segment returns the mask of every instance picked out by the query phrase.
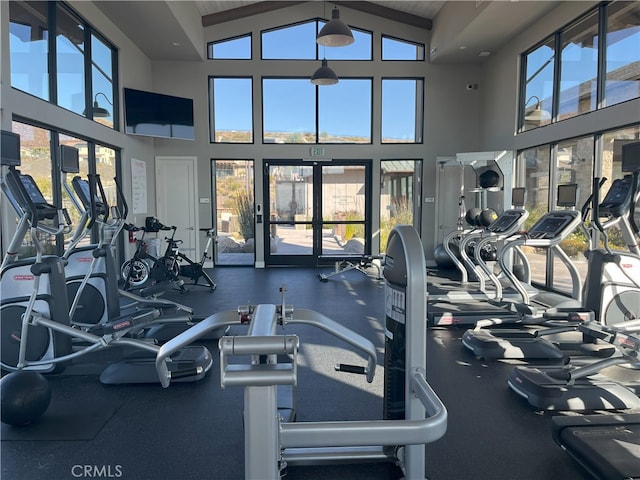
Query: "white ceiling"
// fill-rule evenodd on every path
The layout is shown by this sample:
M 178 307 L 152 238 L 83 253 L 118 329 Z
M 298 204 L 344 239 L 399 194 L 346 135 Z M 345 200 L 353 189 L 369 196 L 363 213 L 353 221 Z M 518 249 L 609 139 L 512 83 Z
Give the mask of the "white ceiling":
M 504 43 L 552 9 L 560 2 L 548 0 L 534 1 L 475 0 L 467 1 L 450 0 L 446 1 L 404 1 L 394 0 L 365 2 L 348 0 L 334 3 L 345 5 L 351 4 L 351 8 L 365 11 L 397 20 L 406 17 L 406 21 L 429 19 L 433 24 L 434 43 L 430 47 L 436 47 L 437 53 L 430 56 L 430 61 L 436 63 L 479 63 L 487 59 L 478 55 L 479 51 L 495 52 Z M 201 32 L 203 22 L 220 22 L 255 14 L 258 9 L 282 8 L 287 3 L 280 1 L 209 0 L 140 0 L 134 1 L 112 0 L 99 0 L 94 3 L 152 60 L 202 60 L 204 53 L 201 36 L 194 35 L 194 31 Z M 441 29 L 445 34 L 438 32 L 439 22 L 447 27 Z

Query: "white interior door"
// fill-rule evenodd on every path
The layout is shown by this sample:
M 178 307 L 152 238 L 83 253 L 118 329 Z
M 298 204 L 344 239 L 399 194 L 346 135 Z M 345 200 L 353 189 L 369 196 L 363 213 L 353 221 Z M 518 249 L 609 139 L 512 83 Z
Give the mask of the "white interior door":
M 177 226 L 175 238 L 183 241 L 180 250 L 193 260 L 198 262 L 199 256 L 197 241 L 198 221 L 196 210 L 197 188 L 195 174 L 197 157 L 174 157 L 160 156 L 156 159 L 156 206 L 157 218 L 167 226 Z

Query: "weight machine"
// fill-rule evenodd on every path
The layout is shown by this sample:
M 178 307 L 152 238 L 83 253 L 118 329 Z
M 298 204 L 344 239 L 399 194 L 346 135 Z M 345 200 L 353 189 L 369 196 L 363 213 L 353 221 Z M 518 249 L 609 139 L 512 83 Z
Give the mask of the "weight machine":
M 223 388 L 235 386 L 244 386 L 245 479 L 278 480 L 284 467 L 297 464 L 373 462 L 390 461 L 401 467 L 407 479 L 425 478 L 425 444 L 438 440 L 446 432 L 447 410 L 426 380 L 426 269 L 422 243 L 414 227 L 399 224 L 390 233 L 384 271 L 385 283 L 385 400 L 382 420 L 363 421 L 295 422 L 295 407 L 293 389 L 297 382 L 297 354 L 300 342 L 296 335 L 276 335 L 277 327 L 295 323 L 317 327 L 360 350 L 368 358 L 366 367 L 340 364 L 335 370 L 366 375 L 369 382 L 373 380 L 376 364 L 376 348 L 371 342 L 338 323 L 315 311 L 298 309 L 286 304 L 283 297 L 280 305 L 242 306 L 237 310 L 216 313 L 162 346 L 156 364 L 164 387 L 171 383 L 164 362 L 181 344 L 193 342 L 211 330 L 228 325 L 248 324 L 247 336 L 221 337 L 219 344 L 221 384 Z M 230 360 L 237 356 L 250 357 L 250 363 L 235 363 Z

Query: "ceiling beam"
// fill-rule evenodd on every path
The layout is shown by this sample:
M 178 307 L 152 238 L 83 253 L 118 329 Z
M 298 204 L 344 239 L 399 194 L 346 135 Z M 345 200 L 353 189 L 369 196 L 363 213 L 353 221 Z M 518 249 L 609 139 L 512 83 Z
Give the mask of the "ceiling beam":
M 302 3 L 306 3 L 303 1 L 264 1 L 215 13 L 203 16 L 202 19 L 202 23 L 203 27 L 206 27 L 231 21 L 291 6 Z
M 400 22 L 427 30 L 431 30 L 433 25 L 432 19 L 422 17 L 383 6 L 366 1 L 332 1 L 331 3 L 340 5 L 350 9 L 357 10 L 370 14 L 386 18 L 390 20 Z

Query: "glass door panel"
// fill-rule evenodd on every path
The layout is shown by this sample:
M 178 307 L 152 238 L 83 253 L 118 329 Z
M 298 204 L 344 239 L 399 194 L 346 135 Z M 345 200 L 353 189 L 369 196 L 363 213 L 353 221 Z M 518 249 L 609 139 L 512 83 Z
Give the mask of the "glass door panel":
M 268 252 L 267 256 L 271 258 L 270 264 L 307 264 L 313 257 L 314 252 L 313 243 L 314 196 L 313 165 L 304 165 L 300 162 L 290 163 L 269 163 L 268 168 L 268 220 L 269 230 Z
M 329 256 L 327 264 L 338 258 L 370 254 L 370 162 L 339 162 L 269 161 L 266 167 L 265 185 L 268 201 L 265 207 L 265 258 L 267 265 L 317 265 Z
M 382 160 L 381 165 L 381 181 L 382 187 L 380 201 L 380 252 L 385 253 L 386 249 L 388 236 L 395 225 L 404 224 L 413 225 L 420 234 L 421 202 L 421 190 L 422 160 Z
M 340 257 L 352 255 L 363 254 L 367 251 L 369 235 L 366 234 L 367 204 L 367 171 L 365 165 L 331 165 L 321 165 L 321 180 L 322 190 L 321 211 L 322 215 L 321 230 L 321 256 L 335 255 Z
M 216 228 L 217 237 L 213 249 L 213 255 L 214 265 L 221 266 L 254 265 L 255 259 L 254 203 L 254 165 L 252 160 L 212 160 L 212 167 L 214 200 L 213 211 L 214 218 L 213 223 Z

